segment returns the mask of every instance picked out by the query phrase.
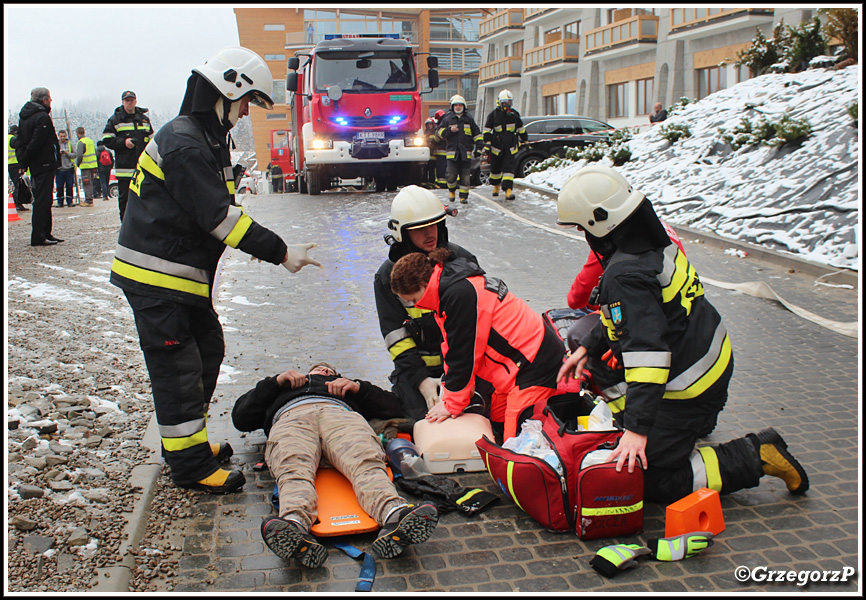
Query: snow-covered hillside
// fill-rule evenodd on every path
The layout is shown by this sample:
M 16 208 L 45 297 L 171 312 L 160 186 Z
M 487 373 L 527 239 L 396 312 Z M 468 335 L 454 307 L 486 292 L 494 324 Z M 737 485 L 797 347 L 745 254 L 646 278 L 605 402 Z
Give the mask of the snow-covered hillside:
M 768 74 L 743 82 L 685 107 L 665 122 L 638 134 L 629 142 L 632 159 L 618 169 L 634 187 L 649 196 L 660 216 L 668 222 L 714 233 L 723 237 L 750 242 L 827 265 L 859 270 L 859 151 L 858 132 L 846 110 L 859 99 L 859 64 L 841 70 L 815 69 L 795 74 Z M 752 145 L 735 151 L 720 141 L 719 127 L 730 132 L 738 126 L 743 116 L 756 123 L 763 114 L 772 122 L 787 112 L 795 119 L 807 118 L 813 134 L 798 147 Z M 558 190 L 567 178 L 586 163 L 579 161 L 526 176 L 528 183 Z M 663 125 L 687 123 L 693 135 L 672 145 L 659 135 Z

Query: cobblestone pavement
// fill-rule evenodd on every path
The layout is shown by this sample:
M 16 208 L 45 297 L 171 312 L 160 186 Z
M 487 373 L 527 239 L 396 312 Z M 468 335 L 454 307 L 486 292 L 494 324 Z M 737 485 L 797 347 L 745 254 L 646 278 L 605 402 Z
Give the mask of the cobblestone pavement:
M 721 498 L 727 527 L 710 549 L 689 560 L 667 563 L 641 559 L 638 567 L 606 580 L 588 565 L 598 548 L 614 543 L 638 543 L 664 534 L 664 506 L 646 505 L 643 535 L 583 542 L 571 534 L 547 532 L 509 501 L 484 472 L 454 475 L 462 485 L 483 487 L 501 497 L 497 504 L 472 518 L 446 513 L 430 540 L 390 560 L 378 560 L 373 592 L 532 593 L 573 592 L 629 593 L 654 592 L 857 592 L 860 560 L 859 480 L 858 342 L 800 318 L 776 303 L 708 286 L 705 293 L 725 318 L 737 358 L 728 404 L 707 443 L 719 443 L 771 425 L 781 433 L 810 476 L 811 488 L 805 497 L 791 497 L 780 480 L 766 476 L 758 487 Z M 232 464 L 243 469 L 248 481 L 241 493 L 220 497 L 201 495 L 190 518 L 175 523 L 173 535 L 184 544 L 178 570 L 169 587 L 178 592 L 351 592 L 361 564 L 332 548 L 323 567 L 311 570 L 280 560 L 265 547 L 259 532 L 260 520 L 272 512 L 269 500 L 274 481 L 267 472 L 254 472 L 251 466 L 262 458 L 264 433 L 240 434 L 230 424 L 232 401 L 262 378 L 289 367 L 302 369 L 324 358 L 350 376 L 364 378 L 387 388 L 391 364 L 378 330 L 372 290 L 372 275 L 388 251 L 382 239 L 393 194 L 361 193 L 326 193 L 314 198 L 297 194 L 247 196 L 247 212 L 291 243 L 314 241 L 320 245 L 311 252 L 326 268 L 305 268 L 296 275 L 230 250 L 222 269 L 217 308 L 224 324 L 227 347 L 224 369 L 210 413 L 210 439 L 228 439 L 236 449 Z M 490 187 L 477 188 L 448 225 L 451 239 L 473 251 L 486 271 L 505 280 L 509 288 L 537 311 L 566 307 L 565 296 L 589 249 L 577 237 L 553 233 L 555 203 L 524 191 L 513 201 L 499 200 L 512 214 L 502 212 L 489 197 Z M 787 301 L 834 320 L 858 320 L 858 291 L 813 284 L 814 277 L 746 258 L 685 238 L 687 254 L 702 276 L 726 282 L 766 281 Z M 848 583 L 797 583 L 737 582 L 737 566 L 800 571 L 858 570 Z M 370 534 L 345 538 L 362 550 L 368 550 L 374 536 Z

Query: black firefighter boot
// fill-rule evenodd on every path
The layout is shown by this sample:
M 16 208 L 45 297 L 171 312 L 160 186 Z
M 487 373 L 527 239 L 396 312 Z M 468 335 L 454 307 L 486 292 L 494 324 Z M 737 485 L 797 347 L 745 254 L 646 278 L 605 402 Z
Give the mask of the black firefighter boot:
M 797 495 L 805 494 L 809 487 L 808 477 L 802 466 L 791 454 L 787 449 L 787 445 L 779 434 L 772 428 L 767 428 L 756 434 L 751 434 L 747 436 L 755 446 L 760 456 L 762 470 L 764 474 L 778 477 L 784 481 L 790 493 Z

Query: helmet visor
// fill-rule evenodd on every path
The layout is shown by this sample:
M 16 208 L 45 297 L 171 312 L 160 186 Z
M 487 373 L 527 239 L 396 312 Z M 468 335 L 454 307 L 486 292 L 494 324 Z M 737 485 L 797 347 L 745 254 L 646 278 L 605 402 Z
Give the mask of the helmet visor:
M 258 90 L 252 90 L 248 95 L 250 99 L 250 103 L 267 110 L 272 110 L 274 106 L 273 100 L 265 93 Z
M 423 228 L 431 225 L 436 224 L 442 221 L 446 218 L 446 214 L 442 212 L 442 214 L 436 217 L 423 221 L 404 226 L 406 230 L 417 229 Z

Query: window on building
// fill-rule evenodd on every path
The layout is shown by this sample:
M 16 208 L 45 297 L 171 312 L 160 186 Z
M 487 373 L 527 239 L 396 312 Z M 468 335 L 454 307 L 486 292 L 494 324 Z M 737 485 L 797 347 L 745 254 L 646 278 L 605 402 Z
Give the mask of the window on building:
M 264 27 L 264 31 L 285 31 L 285 25 L 283 24 L 265 24 Z
M 704 98 L 713 93 L 722 89 L 726 88 L 726 69 L 717 66 L 696 70 L 697 88 L 697 96 L 698 100 Z
M 746 65 L 739 65 L 735 67 L 735 82 L 738 83 L 743 82 L 751 78 L 751 73 L 749 69 Z
M 566 24 L 563 28 L 563 39 L 578 39 L 580 36 L 580 21 L 576 21 L 571 23 Z
M 457 11 L 449 13 L 430 14 L 430 40 L 444 40 L 472 42 L 478 40 L 479 24 L 481 20 L 481 12 Z
M 287 114 L 285 113 L 274 113 L 268 112 L 266 115 L 266 119 L 269 120 L 286 120 L 287 118 Z
M 511 55 L 518 58 L 522 58 L 523 52 L 524 44 L 523 40 L 516 42 L 511 45 L 512 50 Z
M 286 58 L 285 54 L 265 54 L 264 59 L 267 61 L 281 61 L 286 60 Z
M 274 79 L 272 89 L 272 98 L 275 104 L 286 104 L 286 79 Z
M 654 93 L 654 82 L 653 78 L 649 78 L 636 81 L 637 95 L 637 100 L 636 115 L 647 115 L 651 113 L 652 109 Z
M 625 97 L 626 99 L 626 83 L 621 83 L 607 86 L 608 90 L 607 115 L 608 118 L 620 118 L 626 116 Z
M 576 114 L 576 100 L 577 96 L 576 92 L 569 92 L 565 94 L 565 114 Z
M 553 95 L 551 96 L 544 96 L 543 98 L 544 114 L 554 116 L 559 114 L 559 95 Z

